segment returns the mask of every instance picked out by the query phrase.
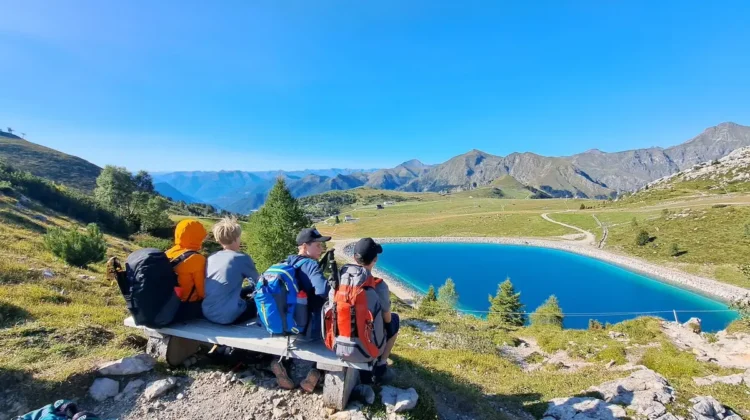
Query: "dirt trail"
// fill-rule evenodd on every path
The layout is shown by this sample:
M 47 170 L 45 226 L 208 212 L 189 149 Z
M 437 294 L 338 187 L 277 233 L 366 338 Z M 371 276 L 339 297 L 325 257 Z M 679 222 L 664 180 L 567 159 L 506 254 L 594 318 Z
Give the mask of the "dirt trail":
M 608 229 L 607 225 L 603 224 L 594 213 L 592 216 L 595 220 L 602 231 L 603 232 L 602 237 L 598 243 L 598 248 L 602 249 L 604 246 L 606 242 L 606 240 L 608 236 Z
M 549 213 L 544 213 L 540 215 L 543 219 L 552 223 L 560 225 L 577 231 L 585 235 L 584 239 L 576 242 L 584 242 L 592 245 L 596 243 L 596 238 L 594 234 L 588 231 L 578 227 L 560 222 L 554 220 L 549 217 Z M 566 213 L 564 212 L 557 212 L 560 213 Z

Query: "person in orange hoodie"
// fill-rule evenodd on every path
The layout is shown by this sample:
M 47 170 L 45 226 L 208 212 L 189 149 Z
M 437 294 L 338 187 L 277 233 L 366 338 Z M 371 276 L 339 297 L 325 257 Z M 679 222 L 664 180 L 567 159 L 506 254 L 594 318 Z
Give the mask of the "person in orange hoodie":
M 193 219 L 184 219 L 178 223 L 175 229 L 175 245 L 166 252 L 167 257 L 174 262 L 180 261 L 175 268 L 179 286 L 176 290 L 183 302 L 174 320 L 180 321 L 201 317 L 201 304 L 205 294 L 205 284 L 206 258 L 199 252 L 207 234 L 206 228 L 198 221 Z

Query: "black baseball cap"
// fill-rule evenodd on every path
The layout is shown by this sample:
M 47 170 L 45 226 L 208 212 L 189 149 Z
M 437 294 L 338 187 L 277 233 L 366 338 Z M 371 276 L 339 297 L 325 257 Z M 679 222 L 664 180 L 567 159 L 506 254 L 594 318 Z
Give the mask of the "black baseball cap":
M 307 228 L 301 230 L 296 239 L 297 245 L 300 246 L 307 243 L 316 242 L 326 242 L 332 239 L 330 236 L 323 236 L 319 233 L 317 229 L 313 228 Z
M 368 264 L 374 260 L 377 255 L 383 252 L 382 246 L 376 243 L 373 239 L 368 237 L 360 239 L 354 246 L 354 254 L 357 259 Z

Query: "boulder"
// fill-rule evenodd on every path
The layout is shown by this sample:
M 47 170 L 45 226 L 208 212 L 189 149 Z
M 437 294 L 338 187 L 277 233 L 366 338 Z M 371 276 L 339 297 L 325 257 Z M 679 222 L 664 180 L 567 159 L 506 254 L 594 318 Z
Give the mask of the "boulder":
M 176 378 L 171 377 L 169 378 L 155 381 L 150 384 L 149 385 L 144 392 L 144 395 L 147 400 L 151 400 L 165 394 L 167 392 L 176 386 L 177 382 Z
M 745 377 L 741 374 L 733 374 L 735 375 L 721 376 L 712 375 L 705 377 L 697 377 L 693 378 L 696 385 L 701 386 L 705 386 L 712 385 L 716 383 L 720 383 L 730 385 L 740 385 L 745 381 Z
M 120 401 L 124 399 L 127 399 L 135 395 L 135 393 L 145 384 L 145 380 L 137 379 L 136 380 L 130 381 L 123 390 L 123 391 L 118 394 L 115 398 L 116 401 Z
M 108 363 L 99 367 L 98 371 L 100 375 L 111 376 L 134 375 L 149 371 L 155 366 L 156 362 L 149 354 L 141 354 L 136 356 L 124 358 L 113 362 Z
M 668 383 L 664 377 L 649 369 L 632 372 L 629 377 L 608 382 L 595 387 L 588 388 L 590 392 L 596 392 L 602 395 L 605 402 L 622 405 L 650 419 L 655 419 L 666 414 L 666 405 L 674 400 L 674 389 Z
M 402 412 L 410 410 L 417 406 L 418 398 L 418 394 L 414 388 L 410 388 L 406 390 L 390 386 L 383 386 L 381 389 L 381 398 L 384 405 L 386 405 L 387 412 Z
M 119 384 L 117 381 L 107 378 L 99 378 L 94 381 L 89 390 L 90 396 L 95 400 L 100 402 L 105 400 L 108 398 L 116 396 L 119 392 Z
M 730 410 L 726 409 L 721 403 L 711 396 L 699 396 L 689 400 L 692 405 L 689 410 L 689 414 L 693 420 L 740 420 L 742 419 Z
M 611 420 L 625 418 L 627 414 L 625 410 L 620 406 L 614 404 L 610 404 L 598 399 L 590 397 L 573 397 L 569 398 L 557 398 L 550 401 L 547 411 L 544 414 L 544 419 L 565 420 Z

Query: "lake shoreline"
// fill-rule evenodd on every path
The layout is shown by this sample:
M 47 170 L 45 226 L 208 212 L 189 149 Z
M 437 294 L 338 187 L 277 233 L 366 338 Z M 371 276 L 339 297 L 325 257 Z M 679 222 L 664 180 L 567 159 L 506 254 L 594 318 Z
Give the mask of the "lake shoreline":
M 641 260 L 637 258 L 608 252 L 591 246 L 570 241 L 529 238 L 483 237 L 390 237 L 388 238 L 374 238 L 379 243 L 470 243 L 526 246 L 556 249 L 594 258 L 646 276 L 655 280 L 682 288 L 725 303 L 729 303 L 746 296 L 750 295 L 750 290 L 661 266 Z M 392 293 L 411 304 L 417 301 L 421 293 L 412 287 L 406 282 L 376 268 L 374 274 L 384 279 L 388 283 Z M 352 251 L 355 240 L 342 239 L 335 241 L 343 251 L 339 255 L 349 263 L 353 263 Z

